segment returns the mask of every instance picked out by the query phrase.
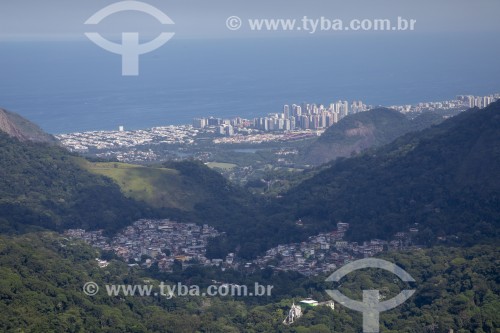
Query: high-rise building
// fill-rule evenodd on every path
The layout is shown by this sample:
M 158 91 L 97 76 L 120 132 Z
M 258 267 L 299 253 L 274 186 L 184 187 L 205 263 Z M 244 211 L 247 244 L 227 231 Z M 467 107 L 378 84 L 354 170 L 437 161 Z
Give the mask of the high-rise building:
M 195 128 L 199 128 L 199 129 L 203 128 L 207 126 L 207 119 L 203 118 L 194 118 L 193 121 L 193 127 Z
M 283 114 L 285 119 L 288 119 L 290 116 L 290 109 L 288 105 L 284 105 Z
M 475 105 L 475 101 L 474 96 L 470 95 L 468 96 L 467 97 L 467 101 L 470 108 L 473 108 Z
M 283 129 L 287 131 L 291 130 L 291 123 L 290 119 L 285 119 L 284 121 L 284 125 Z
M 361 101 L 353 101 L 351 105 L 351 108 L 350 113 L 354 114 L 359 112 L 366 111 L 365 107 Z
M 343 102 L 339 101 L 340 107 L 339 105 L 339 110 L 342 117 L 344 117 L 348 115 L 349 113 L 348 102 L 346 101 Z
M 209 117 L 207 121 L 207 125 L 210 126 L 217 126 L 222 124 L 222 119 L 211 117 Z
M 335 112 L 340 114 L 341 103 L 343 102 L 339 101 L 333 105 L 335 106 L 334 111 Z
M 285 119 L 280 119 L 282 118 L 278 119 L 277 118 L 276 124 L 277 122 L 277 128 L 275 129 L 281 130 L 285 129 L 284 128 Z
M 478 97 L 475 98 L 475 103 L 474 103 L 476 107 L 481 108 L 483 107 L 482 102 L 482 98 Z
M 326 127 L 328 127 L 333 126 L 334 122 L 334 114 L 332 113 L 328 113 L 326 117 Z
M 233 136 L 234 134 L 234 130 L 233 126 L 229 125 L 228 124 L 225 128 L 225 135 L 229 136 Z
M 310 117 L 309 127 L 312 129 L 316 129 L 320 128 L 320 124 L 319 126 L 320 120 L 320 116 L 316 114 L 312 115 Z
M 485 107 L 489 105 L 490 103 L 491 105 L 492 99 L 490 96 L 484 96 L 483 99 L 483 107 Z
M 302 115 L 302 107 L 298 105 L 295 105 L 294 114 L 294 116 L 298 117 Z
M 268 119 L 266 118 L 261 118 L 262 120 L 262 125 L 261 129 L 265 131 L 268 131 L 269 129 L 268 123 Z
M 275 126 L 274 122 L 272 118 L 266 118 L 267 127 L 266 130 L 271 131 L 275 130 Z
M 321 124 L 319 124 L 321 128 L 323 128 L 328 127 L 327 122 L 327 116 L 328 112 L 324 111 L 321 114 L 320 123 Z
M 301 115 L 300 118 L 300 127 L 303 129 L 309 129 L 309 119 L 307 115 Z
M 237 117 L 231 120 L 231 125 L 234 126 L 238 126 L 242 124 L 243 123 L 243 119 L 239 117 Z

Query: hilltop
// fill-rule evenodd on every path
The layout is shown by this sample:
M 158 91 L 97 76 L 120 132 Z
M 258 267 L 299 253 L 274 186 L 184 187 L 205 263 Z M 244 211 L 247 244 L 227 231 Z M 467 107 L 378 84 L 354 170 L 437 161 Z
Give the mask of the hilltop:
M 58 142 L 56 138 L 49 134 L 43 131 L 40 127 L 19 115 L 15 113 L 11 112 L 5 110 L 0 108 L 0 131 L 4 132 L 10 136 L 22 141 L 44 142 L 45 143 L 55 144 Z
M 153 207 L 160 208 L 169 208 L 178 209 L 186 211 L 192 210 L 195 203 L 204 199 L 201 194 L 192 188 L 188 190 L 183 183 L 187 180 L 181 176 L 179 171 L 175 169 L 158 166 L 145 166 L 114 162 L 90 162 L 86 161 L 82 165 L 84 168 L 92 173 L 102 175 L 110 178 L 119 185 L 125 196 L 144 202 Z
M 258 200 L 247 191 L 234 185 L 220 174 L 200 162 L 195 161 L 167 162 L 162 165 L 144 166 L 113 162 L 87 162 L 82 164 L 85 169 L 93 173 L 109 177 L 118 185 L 125 196 L 152 207 L 166 216 L 189 222 L 207 223 L 224 231 L 235 232 L 234 228 L 242 228 L 245 220 L 250 220 L 254 214 L 253 210 L 258 206 Z
M 414 119 L 409 118 L 403 114 L 397 111 L 385 108 L 380 108 L 347 116 L 342 119 L 337 123 L 327 129 L 319 138 L 310 145 L 304 149 L 301 155 L 300 162 L 304 164 L 317 165 L 333 160 L 339 157 L 348 157 L 361 152 L 369 148 L 381 146 L 389 143 L 395 139 L 407 133 L 420 130 L 443 121 L 442 116 L 429 112 L 420 115 Z

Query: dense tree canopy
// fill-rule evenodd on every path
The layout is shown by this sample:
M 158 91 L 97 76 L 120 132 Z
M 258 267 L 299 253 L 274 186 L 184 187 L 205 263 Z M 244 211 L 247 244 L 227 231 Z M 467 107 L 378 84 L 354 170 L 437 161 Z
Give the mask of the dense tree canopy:
M 119 261 L 113 261 L 105 268 L 99 268 L 94 258 L 100 256 L 95 249 L 50 233 L 38 233 L 19 236 L 0 236 L 0 332 L 176 332 L 359 332 L 362 320 L 360 314 L 336 304 L 334 311 L 326 307 L 310 308 L 294 325 L 286 326 L 281 323 L 293 301 L 298 302 L 304 297 L 311 296 L 319 300 L 329 300 L 324 290 L 332 287 L 324 282 L 325 277 L 291 279 L 280 273 L 261 274 L 259 281 L 263 284 L 270 283 L 289 290 L 280 297 L 261 303 L 243 298 L 189 297 L 176 297 L 169 299 L 151 296 L 108 296 L 103 288 L 104 284 L 157 284 L 158 280 L 148 276 L 147 272 L 132 268 Z M 410 332 L 414 333 L 443 332 L 453 329 L 457 332 L 478 332 L 493 333 L 500 327 L 498 269 L 499 248 L 492 246 L 477 246 L 470 248 L 437 248 L 410 252 L 385 254 L 384 258 L 401 266 L 416 279 L 414 296 L 399 307 L 381 314 L 381 332 Z M 394 281 L 394 276 L 376 271 L 359 271 L 344 278 L 341 291 L 353 298 L 360 297 L 360 290 L 368 288 L 378 288 L 388 297 L 405 287 Z M 97 296 L 86 296 L 82 290 L 83 285 L 91 280 L 102 286 Z M 162 282 L 171 283 L 169 277 L 165 276 Z M 205 273 L 198 271 L 199 277 Z

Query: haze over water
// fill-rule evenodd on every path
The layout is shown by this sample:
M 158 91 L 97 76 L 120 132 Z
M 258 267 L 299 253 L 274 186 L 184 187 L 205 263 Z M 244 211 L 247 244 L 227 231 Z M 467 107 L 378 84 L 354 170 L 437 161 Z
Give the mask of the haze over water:
M 407 104 L 450 99 L 459 94 L 483 95 L 500 91 L 500 48 L 492 42 L 497 36 L 487 34 L 471 37 L 463 34 L 449 33 L 434 34 L 413 32 L 409 35 L 386 33 L 342 34 L 336 36 L 289 38 L 178 40 L 174 39 L 158 50 L 140 57 L 140 75 L 136 77 L 122 77 L 120 56 L 106 52 L 88 41 L 70 42 L 1 42 L 0 50 L 0 106 L 21 114 L 51 133 L 117 129 L 120 124 L 127 129 L 136 129 L 162 125 L 191 123 L 193 117 L 207 116 L 226 117 L 238 116 L 251 118 L 282 110 L 282 105 L 302 102 L 326 104 L 340 99 L 349 101 L 361 99 L 364 103 L 376 105 Z

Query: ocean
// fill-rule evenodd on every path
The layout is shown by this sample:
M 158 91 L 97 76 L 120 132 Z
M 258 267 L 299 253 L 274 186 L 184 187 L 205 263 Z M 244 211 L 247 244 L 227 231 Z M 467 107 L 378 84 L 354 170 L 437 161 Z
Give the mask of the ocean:
M 294 38 L 191 40 L 173 39 L 158 50 L 140 57 L 140 76 L 124 78 L 121 74 L 121 57 L 103 50 L 89 41 L 59 42 L 0 42 L 0 107 L 16 112 L 40 125 L 44 130 L 54 134 L 82 131 L 117 129 L 120 124 L 129 129 L 191 123 L 193 117 L 212 116 L 226 118 L 237 116 L 251 118 L 281 111 L 283 105 L 302 102 L 327 104 L 339 100 L 359 100 L 373 105 L 409 104 L 425 101 L 436 101 L 454 98 L 458 94 L 485 95 L 500 91 L 500 49 L 494 35 L 470 36 L 457 34 L 387 33 L 340 34 L 326 37 Z

